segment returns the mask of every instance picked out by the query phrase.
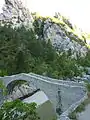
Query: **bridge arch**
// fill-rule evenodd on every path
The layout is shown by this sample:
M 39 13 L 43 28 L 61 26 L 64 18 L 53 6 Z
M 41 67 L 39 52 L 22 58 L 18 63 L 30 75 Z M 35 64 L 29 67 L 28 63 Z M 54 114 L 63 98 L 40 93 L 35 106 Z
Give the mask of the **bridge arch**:
M 9 94 L 10 93 L 13 91 L 14 87 L 18 85 L 25 84 L 29 85 L 28 81 L 20 79 L 21 80 L 15 80 L 11 81 L 6 87 Z
M 6 88 L 11 84 L 9 83 L 12 83 L 14 81 L 21 81 L 19 80 L 24 81 L 25 81 L 29 83 L 30 83 L 30 77 L 28 80 L 26 76 L 25 78 L 23 73 L 21 74 L 19 74 L 10 76 L 0 77 L 1 81 L 2 79 Z
M 83 83 L 79 83 L 70 81 L 66 81 L 58 80 L 46 77 L 40 76 L 41 75 L 31 74 L 33 73 L 28 74 L 20 73 L 22 74 L 12 75 L 13 76 L 0 77 L 0 79 L 2 79 L 6 87 L 13 81 L 18 80 L 16 81 L 21 80 L 26 80 L 29 84 L 30 86 L 30 84 L 34 86 L 35 86 L 36 90 L 37 89 L 41 88 L 39 89 L 45 92 L 45 93 L 51 101 L 52 102 L 55 109 L 57 108 L 58 104 L 58 90 L 60 90 L 61 101 L 62 107 L 62 112 L 63 112 L 74 103 L 78 101 L 86 94 L 84 85 Z

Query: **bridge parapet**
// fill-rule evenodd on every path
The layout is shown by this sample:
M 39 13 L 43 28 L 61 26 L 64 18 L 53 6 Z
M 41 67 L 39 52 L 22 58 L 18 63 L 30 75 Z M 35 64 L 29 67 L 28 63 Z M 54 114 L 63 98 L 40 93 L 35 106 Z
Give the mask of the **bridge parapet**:
M 51 101 L 53 104 L 55 109 L 57 109 L 58 105 L 60 107 L 61 111 L 62 112 L 63 112 L 69 108 L 72 104 L 78 101 L 83 97 L 84 97 L 85 93 L 85 88 L 83 84 L 82 83 L 78 83 L 67 81 L 58 80 L 42 76 L 30 73 L 31 74 L 26 74 L 23 73 L 19 74 L 10 76 L 0 77 L 4 82 L 4 83 L 6 86 L 10 84 L 12 81 L 17 80 L 25 80 L 30 84 L 34 85 L 38 90 L 39 87 L 42 91 L 46 92 L 45 93 Z
M 55 82 L 56 84 L 56 82 L 60 84 L 66 85 L 65 84 L 72 86 L 84 86 L 84 84 L 81 80 L 81 82 L 77 80 L 77 82 L 64 80 L 51 78 L 49 77 L 44 76 L 35 74 L 34 73 L 30 73 L 30 75 L 40 78 L 44 79 L 42 80 L 52 81 L 50 82 Z

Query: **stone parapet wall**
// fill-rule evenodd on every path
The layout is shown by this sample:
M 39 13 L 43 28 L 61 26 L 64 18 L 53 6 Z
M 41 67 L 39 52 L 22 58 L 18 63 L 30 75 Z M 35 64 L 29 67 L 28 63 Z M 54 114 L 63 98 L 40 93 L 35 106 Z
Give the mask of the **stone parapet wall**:
M 32 73 L 30 73 L 30 75 L 41 78 L 48 81 L 55 82 L 56 84 L 56 82 L 64 85 L 77 86 L 81 86 L 79 87 L 84 86 L 84 83 L 79 81 L 78 80 L 77 78 L 77 82 L 65 80 L 61 79 L 63 80 L 59 79 L 56 79 L 44 76 L 39 75 Z
M 46 92 L 45 93 L 53 104 L 54 107 L 57 112 L 57 107 L 59 111 L 58 111 L 60 115 L 60 111 L 61 109 L 61 113 L 66 111 L 73 103 L 75 103 L 85 96 L 85 87 L 82 85 L 84 84 L 78 83 L 67 81 L 62 81 L 46 77 L 40 76 L 35 74 L 29 73 L 31 74 L 26 74 L 22 73 L 20 74 L 9 76 L 1 77 L 1 78 L 4 82 L 6 86 L 11 82 L 15 80 L 25 80 L 30 84 L 34 85 L 38 90 L 39 87 L 42 91 Z
M 70 106 L 67 110 L 60 115 L 60 119 L 58 120 L 70 120 L 68 116 L 68 115 L 76 109 L 86 98 L 87 100 L 87 94 L 86 92 L 85 96 L 75 103 Z

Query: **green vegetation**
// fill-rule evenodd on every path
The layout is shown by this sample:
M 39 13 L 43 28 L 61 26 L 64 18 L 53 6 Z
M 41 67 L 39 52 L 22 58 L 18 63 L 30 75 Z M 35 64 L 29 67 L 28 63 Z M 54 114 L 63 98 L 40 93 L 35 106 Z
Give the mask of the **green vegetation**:
M 85 59 L 84 57 L 82 58 L 78 57 L 78 60 L 77 60 L 80 65 L 84 67 L 90 67 L 90 49 L 87 53 Z
M 0 90 L 2 91 L 3 95 L 6 95 L 7 94 L 7 90 L 2 80 L 0 80 Z
M 89 104 L 90 104 L 90 99 L 89 98 L 87 99 L 78 106 L 74 111 L 69 114 L 69 118 L 73 120 L 77 120 L 77 113 L 80 113 L 85 110 L 85 106 Z
M 24 103 L 19 100 L 14 100 L 16 101 L 8 102 L 5 103 L 1 106 L 0 111 L 0 120 L 38 120 L 39 118 L 36 112 L 36 104 L 34 103 L 29 103 L 31 104 Z
M 57 18 L 56 16 L 52 18 L 48 17 L 44 18 L 46 17 L 37 16 L 36 14 L 37 13 L 33 14 L 34 20 L 34 24 L 33 22 L 34 28 L 34 30 L 30 29 L 27 29 L 23 26 L 22 26 L 18 28 L 12 28 L 12 26 L 13 25 L 9 24 L 0 25 L 0 76 L 16 74 L 17 73 L 27 73 L 32 72 L 43 75 L 56 78 L 63 78 L 67 77 L 80 76 L 82 75 L 83 70 L 80 69 L 80 66 L 87 67 L 85 66 L 90 66 L 90 54 L 88 51 L 86 58 L 81 58 L 78 56 L 77 55 L 78 59 L 77 60 L 73 59 L 70 57 L 71 53 L 71 51 L 68 51 L 68 53 L 63 53 L 63 55 L 60 51 L 59 53 L 53 48 L 51 43 L 48 39 L 45 43 L 43 30 L 45 22 L 48 19 L 50 19 L 51 24 L 58 24 L 62 30 L 64 30 L 66 34 L 70 39 L 71 35 L 73 38 L 71 38 L 71 39 L 79 42 L 80 44 L 85 45 L 85 39 L 84 35 L 80 33 L 80 35 L 76 34 L 76 28 L 74 28 L 68 19 L 60 15 Z M 36 38 L 36 33 L 39 37 L 40 38 Z M 81 34 L 81 38 L 80 36 Z
M 52 46 L 50 41 L 49 39 L 46 43 L 45 40 L 37 39 L 36 40 L 35 32 L 31 29 L 27 29 L 23 26 L 22 26 L 18 28 L 12 28 L 11 25 L 3 25 L 5 26 L 0 26 L 0 75 L 2 76 L 6 75 L 10 75 L 18 73 L 27 73 L 32 72 L 43 75 L 56 78 L 62 78 L 77 76 L 83 75 L 82 74 L 83 71 L 79 68 L 82 64 L 83 63 L 83 67 L 86 63 L 86 59 L 77 58 L 79 59 L 77 60 L 73 59 L 70 57 L 71 53 L 72 52 L 68 51 L 68 54 L 64 53 L 63 54 L 56 52 L 56 51 Z M 89 59 L 90 61 L 90 56 L 88 56 L 88 64 L 90 65 Z M 81 62 L 82 59 L 83 62 Z M 42 34 L 41 32 L 40 34 Z
M 88 98 L 85 100 L 83 100 L 85 101 L 81 103 L 74 111 L 69 114 L 69 118 L 73 120 L 78 120 L 77 117 L 78 113 L 80 113 L 85 110 L 85 108 L 89 103 L 90 105 L 90 84 L 87 80 L 85 83 L 87 91 Z
M 50 18 L 50 17 L 45 18 L 40 16 L 38 17 L 34 16 L 35 20 L 33 24 L 34 26 L 34 30 L 31 29 L 27 29 L 23 26 L 16 28 L 12 28 L 12 24 L 8 24 L 0 25 L 0 76 L 16 74 L 21 73 L 27 73 L 31 72 L 51 77 L 60 79 L 61 78 L 67 78 L 67 77 L 71 78 L 75 76 L 81 76 L 83 71 L 84 70 L 80 69 L 81 66 L 86 67 L 86 66 L 90 67 L 90 53 L 88 52 L 85 58 L 81 58 L 77 56 L 78 59 L 71 58 L 71 51 L 68 51 L 68 53 L 64 53 L 58 52 L 53 48 L 51 43 L 49 39 L 45 43 L 43 30 L 45 21 L 48 19 L 50 19 L 51 24 L 58 24 L 62 30 L 64 30 L 67 36 L 73 40 L 74 40 L 81 44 L 81 45 L 85 45 L 85 41 L 86 39 L 83 34 L 78 35 L 78 32 L 76 32 L 76 28 L 74 28 L 71 24 L 69 20 L 62 16 Z M 29 104 L 24 103 L 19 100 L 16 100 L 12 102 L 7 102 L 2 105 L 0 109 L 0 120 L 38 120 L 38 117 L 36 111 L 36 105 L 35 103 Z M 76 113 L 81 111 L 85 109 L 85 105 L 89 103 L 90 101 L 86 99 L 80 106 L 76 108 L 77 109 L 68 116 L 74 120 L 76 120 Z M 0 89 L 2 89 L 4 94 L 6 91 L 6 89 L 1 80 L 0 81 Z M 12 85 L 12 90 L 15 85 L 24 83 L 26 81 L 17 81 L 13 84 Z M 87 84 L 87 88 L 89 92 L 90 90 L 90 84 Z M 36 38 L 36 33 L 39 37 L 40 38 Z M 71 34 L 73 34 L 72 38 Z
M 84 84 L 86 85 L 87 92 L 90 92 L 90 83 L 88 81 Z
M 31 104 L 24 103 L 21 101 L 17 99 L 18 100 L 10 101 L 12 102 L 5 101 L 1 107 L 0 105 L 0 120 L 39 120 L 38 113 L 37 115 L 36 108 L 36 103 L 29 103 Z M 5 88 L 4 84 L 2 80 L 0 80 L 0 90 L 4 91 L 3 92 L 4 97 L 5 96 L 7 92 L 6 90 L 6 86 Z M 19 81 L 18 84 L 26 83 L 25 82 L 25 81 Z M 18 82 L 15 82 L 15 86 L 16 84 Z
M 79 29 L 75 26 L 74 26 L 71 24 L 69 19 L 59 14 L 57 15 L 59 16 L 49 17 L 51 16 L 43 17 L 41 16 L 36 13 L 34 14 L 32 14 L 34 18 L 35 22 L 34 20 L 33 26 L 34 24 L 35 33 L 41 38 L 42 37 L 43 39 L 43 33 L 44 35 L 43 30 L 43 28 L 46 20 L 48 19 L 50 24 L 50 26 L 54 24 L 58 24 L 56 25 L 60 26 L 60 29 L 65 32 L 66 36 L 72 40 L 76 41 L 77 42 L 83 46 L 87 46 L 86 42 L 86 38 L 87 38 L 85 34 Z

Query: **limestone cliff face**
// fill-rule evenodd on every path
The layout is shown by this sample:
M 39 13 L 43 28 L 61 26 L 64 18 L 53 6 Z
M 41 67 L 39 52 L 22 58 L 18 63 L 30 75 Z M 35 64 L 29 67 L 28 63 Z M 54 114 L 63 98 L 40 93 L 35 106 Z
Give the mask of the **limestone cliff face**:
M 24 6 L 23 8 L 23 3 L 19 0 L 5 0 L 5 3 L 2 9 L 3 11 L 4 12 L 0 14 L 0 21 L 10 22 L 11 23 L 17 26 L 21 24 L 19 23 L 23 23 L 25 25 L 29 24 L 31 28 L 32 26 L 32 22 L 33 20 L 31 14 L 29 13 L 29 9 L 28 11 Z
M 37 30 L 39 31 L 41 29 L 43 36 L 41 36 L 41 38 L 43 38 L 45 40 L 50 40 L 55 49 L 61 52 L 69 52 L 67 51 L 71 52 L 72 57 L 76 58 L 78 56 L 82 56 L 82 57 L 86 55 L 87 51 L 86 42 L 84 38 L 82 37 L 84 36 L 80 36 L 80 38 L 74 31 L 73 33 L 73 28 L 68 25 L 68 23 L 63 22 L 65 21 L 59 20 L 55 18 L 51 19 L 53 18 L 37 18 L 36 21 L 37 19 L 37 24 L 39 29 Z M 38 36 L 40 37 L 40 34 Z M 36 25 L 35 28 L 36 30 Z M 36 33 L 38 34 L 37 31 Z M 55 21 L 57 20 L 57 22 Z
M 60 26 L 56 24 L 52 24 L 50 27 L 50 21 L 49 23 L 47 19 L 45 26 L 44 24 L 44 35 L 45 39 L 50 39 L 51 40 L 54 47 L 58 50 L 63 52 L 64 50 L 66 52 L 70 50 L 72 52 L 70 53 L 74 55 L 75 58 L 77 54 L 78 55 L 85 56 L 85 55 L 87 51 L 86 46 L 85 48 L 84 44 L 82 45 L 77 41 L 76 40 L 80 38 L 73 38 L 75 37 L 73 33 L 72 35 L 71 32 L 69 36 L 64 32 L 66 31 L 62 30 Z
M 21 24 L 25 24 L 23 25 L 27 26 L 31 28 L 34 28 L 34 30 L 36 34 L 37 38 L 44 40 L 50 40 L 52 44 L 57 51 L 64 52 L 71 52 L 72 57 L 76 58 L 78 56 L 85 56 L 88 50 L 86 46 L 86 41 L 82 34 L 81 33 L 79 34 L 75 32 L 73 27 L 71 23 L 68 20 L 61 16 L 57 14 L 56 16 L 52 18 L 36 17 L 36 15 L 32 15 L 24 6 L 23 8 L 23 3 L 19 0 L 5 0 L 5 4 L 2 9 L 3 9 L 3 13 L 0 14 L 0 20 L 2 21 L 9 22 L 17 26 Z

